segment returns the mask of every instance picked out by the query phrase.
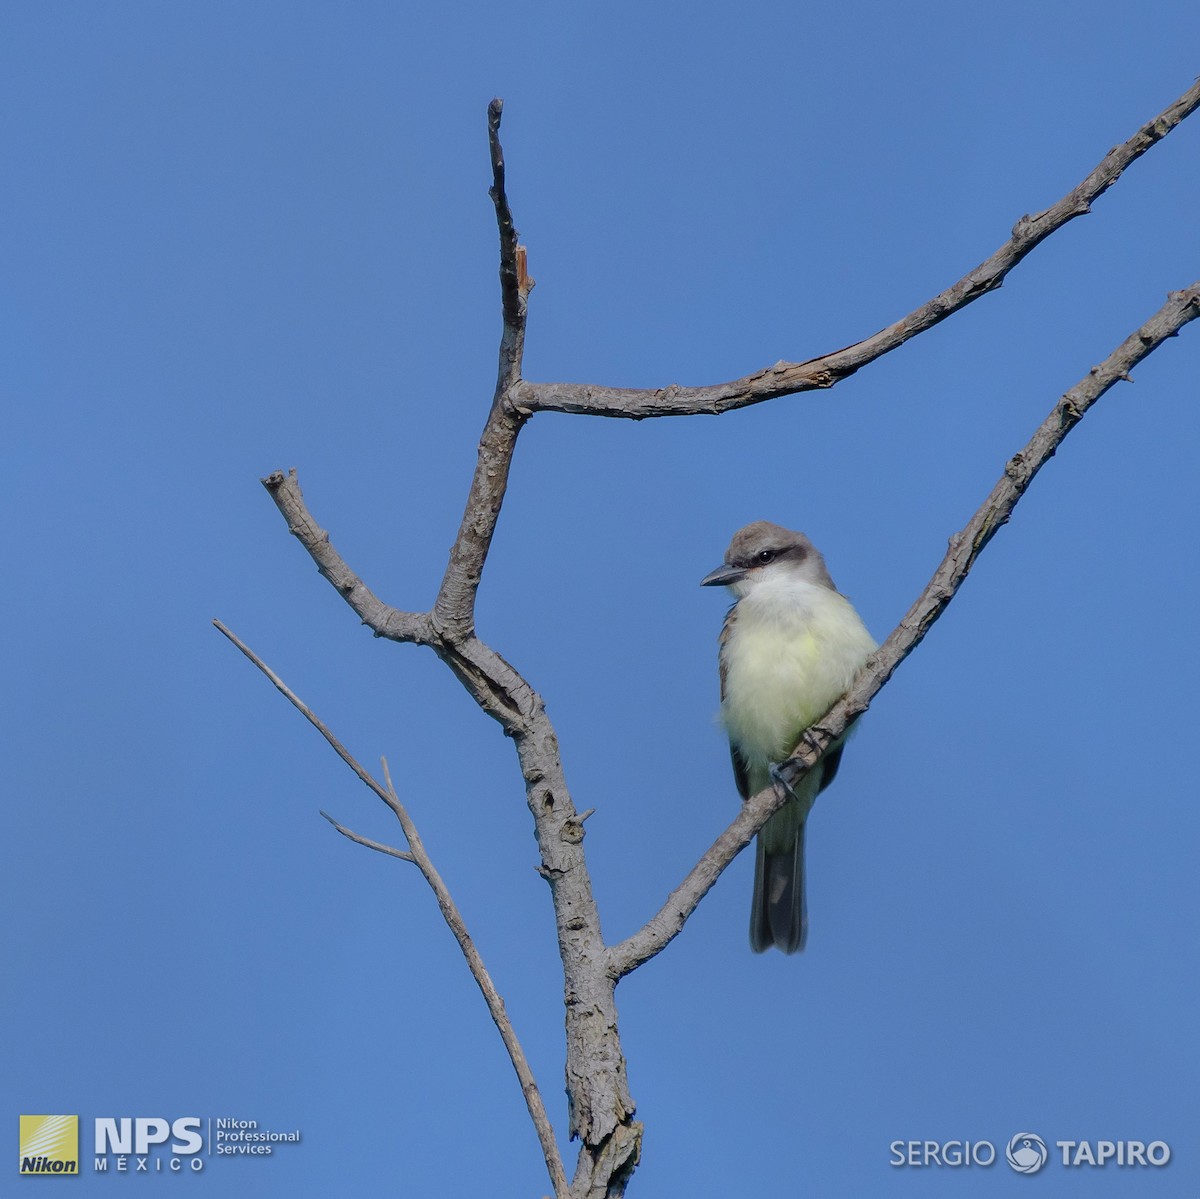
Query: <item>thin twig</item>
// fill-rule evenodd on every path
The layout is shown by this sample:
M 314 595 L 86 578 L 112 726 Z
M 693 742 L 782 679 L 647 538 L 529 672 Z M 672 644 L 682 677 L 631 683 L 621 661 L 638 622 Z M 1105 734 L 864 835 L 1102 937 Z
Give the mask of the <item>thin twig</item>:
M 792 787 L 863 711 L 909 653 L 917 646 L 956 594 L 979 554 L 1009 517 L 1037 473 L 1091 406 L 1116 382 L 1128 379 L 1130 370 L 1200 314 L 1200 285 L 1199 281 L 1187 289 L 1172 293 L 1163 307 L 1058 401 L 1027 445 L 1011 459 L 990 495 L 961 532 L 951 538 L 949 551 L 916 602 L 859 675 L 848 693 L 814 726 L 805 733 L 792 757 L 781 767 L 781 776 Z M 660 952 L 676 936 L 714 882 L 783 801 L 784 795 L 770 786 L 749 799 L 660 910 L 641 930 L 609 949 L 610 971 L 614 978 L 623 977 Z
M 325 813 L 320 813 L 344 836 L 371 849 L 415 863 L 433 892 L 444 919 L 458 943 L 501 1036 L 519 1081 L 531 1119 L 534 1125 L 557 1199 L 568 1199 L 569 1191 L 554 1132 L 532 1072 L 502 999 L 469 934 L 459 910 L 424 846 L 417 829 L 395 791 L 386 759 L 382 760 L 385 783 L 382 787 L 353 757 L 311 709 L 247 646 L 220 621 L 214 620 L 214 626 L 237 647 L 312 724 L 353 771 L 395 813 L 410 850 L 402 851 L 356 834 Z
M 415 864 L 416 860 L 412 853 L 373 840 L 355 832 L 343 825 L 328 813 L 322 810 L 319 814 L 325 819 L 341 834 L 355 843 L 393 857 Z
M 720 413 L 789 394 L 830 387 L 999 286 L 1009 272 L 1042 241 L 1070 221 L 1089 212 L 1091 204 L 1109 188 L 1129 165 L 1156 144 L 1200 105 L 1200 85 L 1196 84 L 1125 142 L 1112 149 L 1078 186 L 1045 211 L 1018 220 L 1007 243 L 963 278 L 897 322 L 863 341 L 802 363 L 781 362 L 732 382 L 700 387 L 669 386 L 657 389 L 627 389 L 581 384 L 521 382 L 514 392 L 514 400 L 526 411 L 552 411 L 635 419 L 653 417 Z
M 554 1132 L 531 1069 L 499 993 L 467 929 L 461 914 L 449 891 L 424 847 L 417 830 L 395 791 L 386 759 L 382 759 L 386 788 L 417 865 L 433 891 L 444 919 L 457 940 L 502 1039 L 519 1080 L 530 1117 L 535 1127 L 556 1197 L 567 1199 L 569 1192 L 564 1169 Z
M 214 620 L 213 625 L 245 655 L 271 682 L 298 711 L 309 721 L 362 782 L 395 812 L 392 797 L 357 761 L 319 718 L 282 680 L 263 660 L 219 620 Z

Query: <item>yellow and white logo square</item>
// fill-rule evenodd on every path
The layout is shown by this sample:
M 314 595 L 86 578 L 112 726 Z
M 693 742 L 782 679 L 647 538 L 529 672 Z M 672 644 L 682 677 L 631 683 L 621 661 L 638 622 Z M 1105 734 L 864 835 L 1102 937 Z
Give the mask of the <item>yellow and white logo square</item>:
M 20 1174 L 58 1174 L 71 1175 L 78 1174 L 78 1115 L 21 1115 L 19 1140 Z

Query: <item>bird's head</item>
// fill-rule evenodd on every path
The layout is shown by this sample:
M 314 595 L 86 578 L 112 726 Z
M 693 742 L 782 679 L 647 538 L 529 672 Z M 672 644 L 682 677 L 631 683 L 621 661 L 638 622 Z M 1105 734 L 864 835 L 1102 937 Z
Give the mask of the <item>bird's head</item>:
M 723 565 L 701 579 L 701 586 L 727 585 L 739 599 L 766 581 L 801 581 L 835 590 L 822 555 L 804 534 L 766 521 L 758 521 L 744 527 L 735 534 L 726 552 Z

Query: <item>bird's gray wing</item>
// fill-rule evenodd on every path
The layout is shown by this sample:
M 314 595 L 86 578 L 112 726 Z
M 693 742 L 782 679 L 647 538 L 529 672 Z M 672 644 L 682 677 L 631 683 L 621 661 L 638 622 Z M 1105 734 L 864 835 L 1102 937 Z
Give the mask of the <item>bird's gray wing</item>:
M 737 619 L 737 605 L 736 603 L 729 608 L 723 623 L 718 642 L 719 654 L 720 696 L 722 703 L 725 697 L 727 674 L 727 664 L 726 657 L 728 648 Z
M 832 783 L 839 769 L 845 745 L 839 745 L 826 753 L 822 761 L 822 774 L 820 788 L 821 792 Z
M 731 743 L 730 752 L 736 786 L 743 801 L 750 799 L 748 772 L 745 760 L 736 748 Z
M 723 704 L 725 697 L 727 673 L 726 654 L 736 620 L 736 612 L 737 606 L 735 602 L 728 611 L 719 636 L 719 658 L 720 696 Z M 747 763 L 740 753 L 731 743 L 730 747 L 731 759 L 736 785 L 741 798 L 745 800 L 749 798 L 749 784 Z

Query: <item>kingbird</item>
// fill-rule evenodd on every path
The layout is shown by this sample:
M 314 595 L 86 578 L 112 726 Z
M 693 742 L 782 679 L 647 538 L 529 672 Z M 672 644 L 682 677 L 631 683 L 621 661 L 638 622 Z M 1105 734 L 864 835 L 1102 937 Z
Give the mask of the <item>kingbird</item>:
M 736 784 L 744 801 L 771 784 L 773 767 L 788 757 L 804 732 L 842 696 L 877 645 L 848 599 L 836 590 L 822 556 L 805 535 L 762 520 L 738 530 L 725 553 L 724 564 L 701 580 L 701 586 L 727 585 L 737 598 L 724 620 L 719 642 L 721 721 L 728 734 Z M 752 950 L 762 952 L 774 945 L 789 954 L 803 949 L 807 934 L 804 864 L 805 821 L 817 795 L 833 781 L 841 761 L 845 738 L 835 742 L 758 834 L 750 935 Z

